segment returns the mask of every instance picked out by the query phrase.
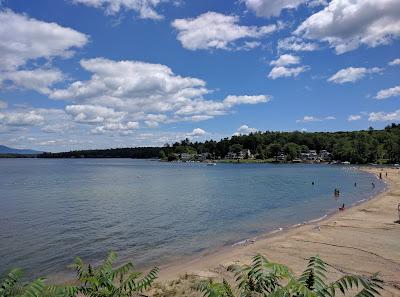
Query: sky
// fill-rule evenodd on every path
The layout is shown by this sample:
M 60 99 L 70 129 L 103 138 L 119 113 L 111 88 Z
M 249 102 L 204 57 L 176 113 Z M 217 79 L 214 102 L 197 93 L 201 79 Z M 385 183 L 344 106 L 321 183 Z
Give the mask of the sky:
M 201 0 L 0 0 L 0 144 L 18 148 L 29 148 L 53 152 L 83 149 L 144 146 L 160 146 L 187 138 L 193 141 L 201 141 L 260 131 L 337 131 L 366 129 L 371 126 L 376 130 L 400 121 L 400 0 Z

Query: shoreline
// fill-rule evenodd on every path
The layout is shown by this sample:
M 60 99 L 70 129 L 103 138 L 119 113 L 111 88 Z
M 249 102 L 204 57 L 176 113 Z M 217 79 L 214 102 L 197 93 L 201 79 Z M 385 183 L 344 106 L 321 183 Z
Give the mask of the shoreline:
M 188 257 L 161 265 L 159 278 L 161 282 L 171 281 L 186 273 L 202 277 L 219 277 L 227 265 L 234 263 L 248 263 L 251 257 L 258 253 L 262 253 L 272 260 L 291 266 L 295 272 L 300 272 L 305 264 L 305 259 L 312 255 L 319 254 L 328 262 L 343 272 L 365 274 L 386 270 L 382 278 L 390 284 L 382 296 L 400 296 L 400 282 L 395 279 L 394 275 L 400 276 L 400 225 L 394 223 L 397 218 L 397 203 L 400 203 L 400 171 L 394 168 L 385 168 L 389 176 L 382 178 L 386 185 L 383 191 L 371 197 L 359 200 L 343 211 L 334 211 L 308 221 L 283 228 L 283 227 L 255 237 L 242 240 L 231 245 L 227 246 L 192 257 Z M 369 264 L 367 259 L 358 262 L 353 259 L 359 256 L 364 258 L 366 252 L 363 246 L 358 247 L 357 236 L 366 245 L 377 247 L 377 251 L 370 254 L 379 256 L 379 251 L 382 247 L 393 258 L 391 262 L 394 267 L 389 268 L 384 265 L 380 265 L 382 269 L 378 269 L 378 263 Z M 377 208 L 386 212 L 392 213 L 391 217 L 380 216 L 379 223 L 386 218 L 387 222 L 383 223 L 384 231 L 388 223 L 393 228 L 388 228 L 397 235 L 398 243 L 392 241 L 396 241 L 396 236 L 392 237 L 381 230 L 367 214 L 377 212 Z M 383 169 L 379 167 L 357 167 L 356 169 L 372 174 L 377 177 Z M 377 229 L 379 234 L 373 234 L 378 238 L 380 232 L 384 240 L 373 240 L 367 234 L 372 229 Z M 388 248 L 379 246 L 386 240 L 391 244 Z M 353 266 L 367 266 L 371 269 L 361 269 Z M 352 266 L 347 267 L 346 262 L 353 262 Z M 298 247 L 302 245 L 308 246 L 303 250 Z M 326 241 L 313 240 L 322 238 Z M 362 255 L 358 255 L 355 251 L 359 251 Z M 340 232 L 331 231 L 336 229 L 340 230 Z M 349 255 L 349 250 L 353 250 Z

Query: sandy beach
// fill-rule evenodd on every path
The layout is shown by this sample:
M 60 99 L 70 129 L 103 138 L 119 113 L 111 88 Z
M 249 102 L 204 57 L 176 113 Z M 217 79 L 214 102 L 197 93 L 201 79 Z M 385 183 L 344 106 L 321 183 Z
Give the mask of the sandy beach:
M 248 263 L 253 255 L 260 253 L 265 255 L 272 261 L 288 264 L 296 273 L 300 273 L 304 268 L 308 257 L 318 254 L 336 269 L 327 276 L 331 279 L 339 277 L 341 273 L 353 273 L 368 275 L 378 271 L 385 284 L 382 296 L 400 296 L 400 225 L 394 222 L 399 219 L 397 206 L 400 201 L 400 170 L 394 169 L 366 168 L 362 169 L 377 175 L 381 172 L 384 180 L 388 183 L 388 189 L 373 199 L 339 212 L 323 220 L 311 223 L 279 232 L 259 237 L 254 242 L 250 241 L 245 244 L 229 247 L 188 260 L 184 260 L 160 267 L 160 281 L 170 281 L 186 273 L 206 277 L 217 277 L 224 273 L 226 266 L 233 263 Z M 387 171 L 388 177 L 384 176 Z

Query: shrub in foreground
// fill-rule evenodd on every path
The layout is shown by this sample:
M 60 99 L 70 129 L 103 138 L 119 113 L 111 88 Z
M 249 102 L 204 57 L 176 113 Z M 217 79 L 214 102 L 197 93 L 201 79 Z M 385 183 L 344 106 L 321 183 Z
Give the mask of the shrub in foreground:
M 327 279 L 326 275 L 329 265 L 317 256 L 310 258 L 306 269 L 298 279 L 287 266 L 280 264 L 270 262 L 263 255 L 258 255 L 253 258 L 251 265 L 240 266 L 234 265 L 228 267 L 228 271 L 234 272 L 235 284 L 233 288 L 225 279 L 221 282 L 215 282 L 211 280 L 205 280 L 198 283 L 194 288 L 203 293 L 204 296 L 211 297 L 234 297 L 238 296 L 249 297 L 255 296 L 282 297 L 334 297 L 339 292 L 344 295 L 355 292 L 355 297 L 371 297 L 380 295 L 379 290 L 382 289 L 382 281 L 378 279 L 376 274 L 369 278 L 357 275 L 345 275 L 333 282 L 327 284 Z
M 20 281 L 22 276 L 22 271 L 19 269 L 12 269 L 0 282 L 0 297 L 73 297 L 77 296 L 94 297 L 130 297 L 149 288 L 157 277 L 159 269 L 156 267 L 146 274 L 134 271 L 134 265 L 130 262 L 116 268 L 113 267 L 113 263 L 117 260 L 117 254 L 111 251 L 100 266 L 85 265 L 81 258 L 76 258 L 75 263 L 71 266 L 76 270 L 78 285 L 64 286 L 45 285 L 45 278 L 40 278 L 30 283 L 20 285 Z

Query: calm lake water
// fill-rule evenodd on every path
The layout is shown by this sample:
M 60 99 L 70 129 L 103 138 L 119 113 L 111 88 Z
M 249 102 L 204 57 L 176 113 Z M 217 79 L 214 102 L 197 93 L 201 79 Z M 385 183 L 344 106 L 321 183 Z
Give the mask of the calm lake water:
M 116 250 L 122 259 L 132 259 L 138 265 L 160 264 L 180 256 L 191 255 L 237 242 L 279 228 L 316 218 L 335 210 L 343 203 L 349 205 L 372 196 L 383 189 L 384 184 L 371 175 L 346 167 L 323 165 L 221 164 L 210 166 L 194 163 L 165 163 L 156 161 L 123 159 L 0 159 L 0 272 L 15 266 L 22 267 L 30 277 L 52 274 L 64 271 L 77 255 L 89 261 L 95 261 L 104 257 L 109 250 Z M 340 188 L 341 198 L 335 199 L 333 195 L 334 188 Z M 374 189 L 371 185 L 372 181 L 377 185 Z

